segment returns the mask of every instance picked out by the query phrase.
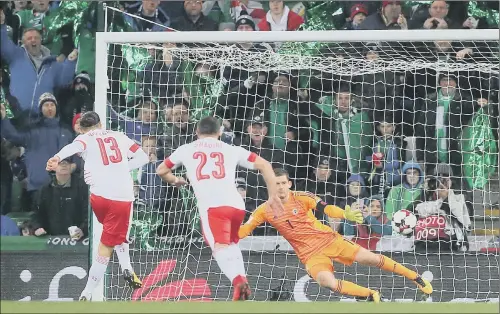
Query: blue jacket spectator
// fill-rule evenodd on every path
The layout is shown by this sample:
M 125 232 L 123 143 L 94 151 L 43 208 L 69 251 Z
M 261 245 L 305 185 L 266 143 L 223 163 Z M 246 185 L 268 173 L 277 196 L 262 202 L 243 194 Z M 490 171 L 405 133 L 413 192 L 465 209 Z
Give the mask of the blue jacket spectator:
M 384 211 L 384 201 L 382 197 L 373 196 L 368 199 L 365 199 L 364 204 L 361 205 L 364 218 L 363 224 L 357 224 L 350 222 L 344 221 L 343 228 L 344 235 L 353 235 L 363 239 L 373 236 L 377 236 L 378 237 L 392 234 L 392 229 L 391 222 L 387 217 Z
M 41 45 L 41 37 L 39 31 L 32 29 L 25 30 L 23 37 L 23 46 L 18 46 L 8 37 L 6 25 L 2 24 L 0 28 L 0 51 L 2 59 L 8 63 L 11 75 L 10 80 L 10 94 L 18 99 L 20 112 L 29 112 L 37 117 L 40 114 L 37 102 L 39 98 L 45 92 L 54 93 L 54 89 L 68 85 L 72 83 L 75 71 L 76 63 L 76 52 L 69 55 L 65 61 L 61 62 L 57 62 L 56 57 L 50 55 L 50 51 L 45 47 Z
M 73 138 L 72 132 L 67 128 L 61 126 L 57 112 L 57 102 L 54 96 L 48 92 L 40 96 L 39 109 L 43 117 L 35 124 L 30 126 L 29 130 L 21 131 L 16 129 L 10 120 L 5 119 L 5 110 L 3 106 L 1 112 L 2 120 L 0 128 L 1 136 L 5 138 L 15 145 L 25 147 L 25 160 L 27 171 L 28 180 L 27 191 L 35 191 L 51 180 L 48 173 L 45 169 L 47 160 L 59 151 L 63 147 L 71 142 Z
M 3 215 L 1 215 L 0 226 L 0 236 L 20 236 L 20 230 L 17 225 L 12 219 L 7 216 Z
M 170 24 L 170 19 L 163 9 L 158 7 L 160 0 L 152 0 L 146 1 L 138 2 L 127 7 L 126 11 L 131 14 L 141 17 L 142 19 L 138 18 L 125 14 L 124 17 L 125 21 L 130 25 L 133 30 L 137 32 L 148 31 L 152 31 L 156 32 L 161 31 L 165 31 Z
M 116 112 L 108 103 L 108 112 L 111 121 L 117 123 L 121 130 L 129 137 L 138 143 L 141 143 L 142 136 L 145 136 L 156 133 L 156 125 L 157 115 L 156 113 L 157 107 L 155 103 L 151 101 L 141 101 L 137 107 L 135 118 L 131 118 L 123 114 Z

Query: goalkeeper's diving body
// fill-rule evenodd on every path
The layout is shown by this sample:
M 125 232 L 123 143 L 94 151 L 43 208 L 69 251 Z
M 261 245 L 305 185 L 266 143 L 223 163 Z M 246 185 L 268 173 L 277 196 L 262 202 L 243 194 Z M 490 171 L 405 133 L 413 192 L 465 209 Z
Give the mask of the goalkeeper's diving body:
M 371 252 L 344 238 L 339 234 L 316 219 L 312 209 L 323 210 L 328 217 L 347 219 L 361 224 L 363 218 L 360 211 L 352 211 L 349 206 L 344 210 L 333 205 L 328 205 L 311 193 L 292 191 L 290 189 L 292 185 L 286 171 L 282 169 L 275 169 L 278 188 L 278 195 L 284 206 L 284 212 L 278 215 L 273 211 L 269 210 L 266 203 L 260 205 L 254 212 L 246 223 L 240 227 L 239 237 L 243 238 L 251 234 L 256 227 L 265 222 L 270 223 L 291 245 L 310 276 L 317 281 L 319 285 L 341 294 L 349 295 L 375 302 L 380 302 L 381 297 L 378 291 L 363 287 L 348 281 L 335 279 L 332 260 L 347 265 L 351 265 L 355 262 L 369 266 L 373 266 L 405 277 L 415 282 L 419 289 L 426 294 L 431 294 L 433 290 L 431 284 L 416 273 L 388 257 Z

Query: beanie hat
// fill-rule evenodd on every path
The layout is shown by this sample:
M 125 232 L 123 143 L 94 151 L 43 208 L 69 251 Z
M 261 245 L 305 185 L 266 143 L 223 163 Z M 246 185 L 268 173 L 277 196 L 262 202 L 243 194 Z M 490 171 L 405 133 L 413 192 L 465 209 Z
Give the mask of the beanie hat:
M 74 80 L 74 84 L 84 84 L 87 88 L 87 89 L 89 88 L 91 83 L 90 78 L 90 77 L 87 72 L 82 72 L 76 76 Z
M 75 125 L 78 119 L 80 119 L 82 115 L 83 114 L 79 113 L 75 115 L 72 120 L 72 127 L 74 130 L 75 126 Z
M 384 8 L 388 5 L 392 3 L 397 4 L 395 5 L 399 5 L 402 3 L 399 1 L 383 1 L 382 4 L 382 8 Z
M 54 95 L 50 93 L 46 92 L 41 95 L 39 99 L 39 108 L 41 109 L 44 104 L 44 103 L 49 102 L 53 102 L 57 107 L 57 101 Z
M 255 23 L 252 17 L 244 10 L 242 10 L 240 14 L 240 15 L 236 21 L 236 28 L 237 30 L 240 25 L 249 25 L 254 31 L 256 28 Z
M 357 14 L 362 13 L 366 15 L 368 15 L 368 11 L 366 7 L 362 4 L 359 3 L 354 5 L 351 8 L 350 19 L 352 20 Z

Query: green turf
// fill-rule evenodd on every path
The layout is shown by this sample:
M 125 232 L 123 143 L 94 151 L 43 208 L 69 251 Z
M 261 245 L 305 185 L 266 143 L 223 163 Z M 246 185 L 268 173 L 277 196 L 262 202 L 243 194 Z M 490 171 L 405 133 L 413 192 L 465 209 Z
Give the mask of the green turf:
M 0 313 L 43 313 L 253 313 L 372 313 L 441 313 L 499 313 L 499 303 L 383 303 L 379 304 L 367 303 L 327 302 L 296 303 L 292 302 L 172 302 L 42 302 L 24 302 L 2 301 L 0 307 Z

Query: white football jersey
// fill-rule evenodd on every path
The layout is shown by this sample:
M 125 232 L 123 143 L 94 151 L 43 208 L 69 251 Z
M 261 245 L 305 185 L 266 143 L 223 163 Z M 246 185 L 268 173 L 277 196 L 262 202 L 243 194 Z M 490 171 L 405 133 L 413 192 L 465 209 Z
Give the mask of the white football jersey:
M 85 162 L 84 167 L 84 177 L 85 181 L 90 187 L 90 192 L 95 195 L 103 197 L 110 200 L 127 201 L 134 201 L 133 180 L 130 173 L 128 161 L 130 155 L 141 147 L 123 133 L 114 131 L 97 129 L 78 136 L 74 141 L 79 141 L 84 145 L 84 151 L 80 154 Z
M 254 169 L 254 165 L 257 155 L 239 146 L 232 146 L 214 138 L 204 138 L 181 146 L 169 157 L 164 162 L 166 166 L 173 169 L 181 165 L 186 168 L 187 176 L 196 196 L 200 210 L 206 210 L 212 207 L 229 206 L 244 210 L 245 206 L 244 201 L 238 192 L 235 183 L 236 169 L 238 165 L 242 166 L 249 169 Z

